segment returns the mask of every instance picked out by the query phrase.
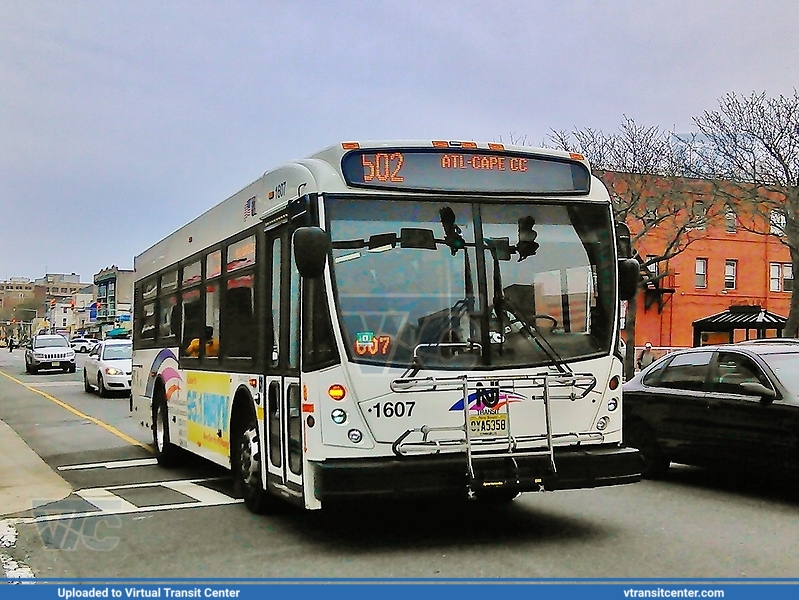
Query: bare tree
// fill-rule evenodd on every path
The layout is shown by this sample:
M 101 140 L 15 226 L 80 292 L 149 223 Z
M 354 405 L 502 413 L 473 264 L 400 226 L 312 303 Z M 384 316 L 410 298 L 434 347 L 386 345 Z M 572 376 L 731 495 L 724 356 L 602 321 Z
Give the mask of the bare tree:
M 674 134 L 656 126 L 646 127 L 625 116 L 618 133 L 607 134 L 595 129 L 584 129 L 571 132 L 553 131 L 549 137 L 555 147 L 585 155 L 595 172 L 604 182 L 611 192 L 616 220 L 627 224 L 630 229 L 633 254 L 642 266 L 641 287 L 659 289 L 662 281 L 669 274 L 668 261 L 686 249 L 691 242 L 702 236 L 704 227 L 718 215 L 718 209 L 712 195 L 708 195 L 698 182 L 686 180 L 684 176 L 684 146 L 674 144 Z M 628 378 L 634 373 L 635 357 L 635 327 L 637 302 L 631 300 L 628 304 L 625 326 L 625 337 L 627 344 L 624 371 Z M 648 256 L 644 257 L 637 250 L 646 239 Z
M 770 98 L 764 93 L 739 96 L 734 93 L 727 94 L 719 102 L 719 109 L 705 112 L 694 120 L 699 132 L 682 141 L 684 169 L 688 172 L 713 180 L 715 196 L 724 200 L 738 211 L 753 218 L 752 231 L 766 235 L 775 235 L 789 248 L 794 275 L 799 273 L 799 95 L 795 88 L 792 95 Z M 794 285 L 792 293 L 789 313 L 784 335 L 796 337 L 799 326 L 799 295 Z

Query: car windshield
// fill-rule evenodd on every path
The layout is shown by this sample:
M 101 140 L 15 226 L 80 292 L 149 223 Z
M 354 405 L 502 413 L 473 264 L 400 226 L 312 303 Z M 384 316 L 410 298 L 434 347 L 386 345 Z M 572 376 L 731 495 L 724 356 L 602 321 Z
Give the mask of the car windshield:
M 107 345 L 103 350 L 102 357 L 105 360 L 114 360 L 131 359 L 132 355 L 132 345 L 126 344 Z
M 587 204 L 483 202 L 361 200 L 328 198 L 327 211 L 333 244 L 333 266 L 336 296 L 348 351 L 353 361 L 407 367 L 414 357 L 426 366 L 460 369 L 549 364 L 609 352 L 614 310 L 614 255 L 608 207 Z
M 69 347 L 69 344 L 66 338 L 60 337 L 50 337 L 44 338 L 38 337 L 34 339 L 33 348 L 58 347 Z

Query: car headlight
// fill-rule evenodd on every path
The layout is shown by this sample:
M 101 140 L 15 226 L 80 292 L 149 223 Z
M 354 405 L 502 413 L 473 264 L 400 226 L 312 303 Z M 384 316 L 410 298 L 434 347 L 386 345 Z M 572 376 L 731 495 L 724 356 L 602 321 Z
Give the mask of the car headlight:
M 123 371 L 113 367 L 106 367 L 104 371 L 108 375 L 119 375 L 123 373 Z

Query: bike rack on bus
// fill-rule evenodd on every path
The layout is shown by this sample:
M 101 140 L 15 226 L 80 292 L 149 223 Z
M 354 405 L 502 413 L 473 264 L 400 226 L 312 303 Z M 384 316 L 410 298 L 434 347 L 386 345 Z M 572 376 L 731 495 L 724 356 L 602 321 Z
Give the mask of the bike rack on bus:
M 602 433 L 569 433 L 554 435 L 552 431 L 551 414 L 551 403 L 553 399 L 573 400 L 582 399 L 596 387 L 596 377 L 590 374 L 568 373 L 545 373 L 533 375 L 426 377 L 401 378 L 392 381 L 390 388 L 396 393 L 461 391 L 463 395 L 464 424 L 459 426 L 445 427 L 434 427 L 424 426 L 407 430 L 395 440 L 391 447 L 397 456 L 425 454 L 437 454 L 443 451 L 465 451 L 470 479 L 475 480 L 474 460 L 494 458 L 510 458 L 513 462 L 517 457 L 548 455 L 552 474 L 557 472 L 554 456 L 554 446 L 566 443 L 577 443 L 585 441 L 602 441 Z M 489 396 L 494 391 L 541 390 L 541 395 L 531 394 L 533 402 L 539 398 L 543 401 L 545 416 L 545 433 L 541 435 L 517 436 L 512 435 L 510 402 L 506 402 L 503 408 L 508 423 L 505 435 L 475 437 L 471 434 L 469 424 L 470 394 L 474 393 L 477 398 Z M 458 437 L 450 439 L 431 439 L 431 433 L 458 432 Z M 421 433 L 421 440 L 409 440 L 414 433 Z

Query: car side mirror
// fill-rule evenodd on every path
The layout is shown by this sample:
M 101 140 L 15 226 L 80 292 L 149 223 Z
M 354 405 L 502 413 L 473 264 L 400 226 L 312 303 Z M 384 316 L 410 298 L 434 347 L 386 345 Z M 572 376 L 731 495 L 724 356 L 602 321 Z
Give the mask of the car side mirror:
M 776 397 L 776 392 L 769 388 L 758 382 L 744 382 L 739 385 L 747 395 L 759 396 L 764 404 L 770 404 Z

